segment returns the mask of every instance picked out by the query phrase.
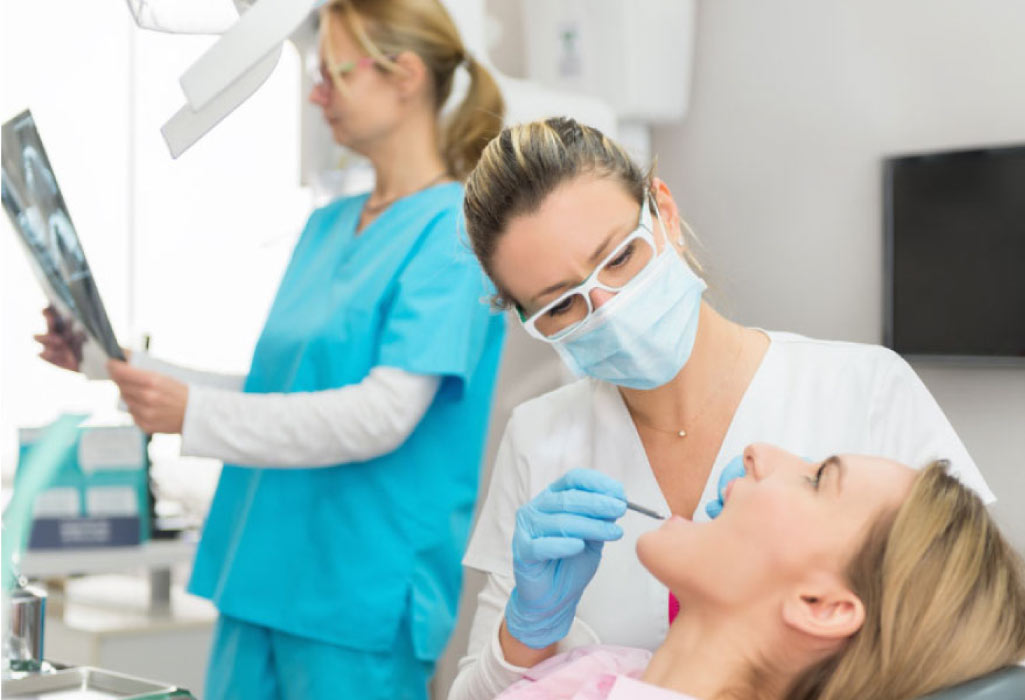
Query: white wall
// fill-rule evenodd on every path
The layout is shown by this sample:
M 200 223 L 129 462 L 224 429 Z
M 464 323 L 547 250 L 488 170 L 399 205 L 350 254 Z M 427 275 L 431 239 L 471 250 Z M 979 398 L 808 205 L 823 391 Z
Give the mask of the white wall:
M 124 2 L 83 3 L 76 0 L 5 0 L 0 31 L 3 61 L 0 121 L 31 107 L 119 341 L 137 348 L 143 333 L 152 334 L 155 355 L 214 370 L 246 372 L 254 344 L 291 249 L 310 209 L 310 194 L 299 186 L 299 111 L 301 66 L 297 53 L 287 46 L 276 70 L 261 90 L 178 160 L 171 160 L 158 128 L 184 102 L 177 78 L 215 38 L 163 34 L 136 28 Z M 40 309 L 46 304 L 5 216 L 0 217 L 0 462 L 5 479 L 14 471 L 17 451 L 16 427 L 46 423 L 62 411 L 98 412 L 116 421 L 116 388 L 108 382 L 90 382 L 40 361 L 31 335 L 44 329 Z M 177 439 L 159 438 L 153 454 L 157 476 L 191 482 L 200 498 L 209 497 L 218 473 L 215 464 L 176 459 Z
M 708 0 L 699 4 L 691 111 L 683 125 L 657 129 L 653 140 L 661 171 L 707 247 L 702 256 L 711 266 L 713 295 L 719 307 L 744 323 L 821 337 L 880 343 L 882 330 L 881 158 L 888 154 L 1025 141 L 1025 4 L 1014 0 L 861 0 L 857 2 L 838 0 Z M 1025 546 L 1025 368 L 914 365 L 947 414 L 1000 499 L 993 510 L 1019 550 Z
M 0 76 L 0 122 L 30 107 L 115 330 L 124 333 L 128 324 L 128 282 L 130 211 L 125 205 L 130 189 L 130 102 L 132 21 L 123 3 L 48 0 L 44 2 L 3 0 L 0 21 L 0 53 L 3 61 Z M 88 383 L 83 378 L 55 368 L 36 358 L 39 348 L 30 336 L 45 329 L 40 312 L 46 302 L 5 214 L 0 214 L 0 464 L 6 478 L 13 472 L 17 451 L 16 426 L 38 425 L 52 420 L 59 411 L 91 411 L 115 405 L 116 391 L 109 383 Z

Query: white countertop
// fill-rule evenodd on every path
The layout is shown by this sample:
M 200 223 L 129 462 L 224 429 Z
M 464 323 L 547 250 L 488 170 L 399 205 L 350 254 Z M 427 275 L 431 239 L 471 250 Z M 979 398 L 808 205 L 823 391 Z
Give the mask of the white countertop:
M 191 538 L 175 540 L 153 540 L 141 545 L 131 546 L 78 549 L 30 550 L 24 552 L 21 560 L 16 566 L 18 571 L 27 578 L 38 578 L 57 577 L 75 574 L 94 574 L 128 572 L 140 569 L 169 569 L 178 564 L 191 562 L 195 554 L 197 541 Z

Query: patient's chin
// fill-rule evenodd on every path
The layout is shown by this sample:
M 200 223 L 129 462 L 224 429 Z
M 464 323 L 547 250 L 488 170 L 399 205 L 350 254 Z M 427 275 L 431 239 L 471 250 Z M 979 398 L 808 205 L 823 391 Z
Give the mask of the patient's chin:
M 677 542 L 674 547 L 673 539 L 660 529 L 642 534 L 637 541 L 636 550 L 639 561 L 657 579 L 671 589 L 680 573 L 675 570 L 679 565 L 682 554 Z
M 660 548 L 658 540 L 658 531 L 650 531 L 640 535 L 637 540 L 636 547 L 636 551 L 639 561 L 651 572 L 653 560 L 657 560 L 657 552 Z

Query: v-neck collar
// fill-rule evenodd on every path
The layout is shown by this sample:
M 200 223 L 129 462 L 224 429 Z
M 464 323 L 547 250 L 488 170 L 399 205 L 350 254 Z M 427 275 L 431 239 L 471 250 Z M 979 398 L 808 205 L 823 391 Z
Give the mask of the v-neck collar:
M 362 230 L 358 229 L 359 223 L 362 216 L 363 208 L 373 192 L 367 192 L 357 196 L 358 198 L 352 234 L 352 238 L 356 240 L 364 238 L 383 220 L 394 214 L 395 211 L 401 211 L 409 203 L 414 201 L 422 195 L 434 192 L 439 188 L 450 186 L 456 186 L 461 187 L 461 183 L 456 181 L 438 183 L 406 195 L 397 199 L 384 209 L 368 224 Z
M 627 457 L 630 464 L 642 464 L 647 467 L 645 475 L 640 482 L 642 493 L 635 495 L 638 500 L 643 497 L 649 499 L 644 505 L 654 505 L 667 515 L 670 511 L 668 503 L 655 478 L 654 472 L 632 417 L 621 393 L 615 385 L 605 382 L 595 381 L 597 391 L 605 396 L 610 409 L 614 412 L 618 423 L 624 426 L 623 434 L 628 444 L 624 446 L 628 453 Z M 697 516 L 706 500 L 709 482 L 716 473 L 716 468 L 724 459 L 723 451 L 725 446 L 732 444 L 735 427 L 746 412 L 749 399 L 756 391 L 766 372 L 765 367 L 771 364 L 777 344 L 771 333 L 759 328 L 754 328 L 766 335 L 769 340 L 769 344 L 751 380 L 745 390 L 719 445 L 700 498 L 691 519 Z M 595 420 L 593 435 L 598 436 L 606 434 L 600 431 L 599 421 Z M 632 494 L 627 497 L 633 499 Z

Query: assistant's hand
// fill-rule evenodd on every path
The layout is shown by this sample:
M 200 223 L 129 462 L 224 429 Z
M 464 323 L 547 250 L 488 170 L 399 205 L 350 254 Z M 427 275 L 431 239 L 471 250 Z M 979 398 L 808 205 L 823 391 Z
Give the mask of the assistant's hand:
M 577 469 L 567 473 L 518 510 L 512 545 L 515 586 L 506 607 L 506 626 L 510 634 L 528 647 L 542 649 L 560 640 L 568 634 L 580 596 L 598 568 L 604 541 L 618 540 L 624 532 L 614 521 L 626 512 L 626 501 L 622 485 L 602 473 L 587 469 Z
M 118 386 L 122 398 L 137 425 L 147 434 L 160 433 L 181 433 L 188 397 L 188 386 L 163 374 L 140 369 L 118 360 L 108 360 L 107 368 L 111 378 Z
M 722 512 L 724 505 L 724 497 L 726 488 L 733 480 L 744 477 L 746 474 L 742 455 L 738 455 L 729 462 L 724 468 L 720 476 L 717 486 L 717 499 L 706 504 L 706 512 L 709 517 L 714 519 Z
M 47 324 L 47 332 L 32 337 L 44 347 L 38 356 L 56 366 L 72 371 L 79 371 L 80 364 L 82 357 L 82 347 L 86 339 L 85 333 L 80 331 L 76 333 L 71 330 L 68 324 L 63 321 L 53 306 L 49 306 L 42 311 Z

